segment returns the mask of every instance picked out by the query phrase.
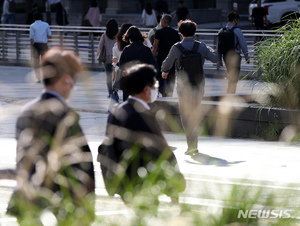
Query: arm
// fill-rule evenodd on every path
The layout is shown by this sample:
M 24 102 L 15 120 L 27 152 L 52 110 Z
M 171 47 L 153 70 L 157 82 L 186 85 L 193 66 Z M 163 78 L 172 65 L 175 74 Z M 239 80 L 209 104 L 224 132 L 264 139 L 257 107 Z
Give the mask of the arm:
M 154 42 L 152 48 L 152 53 L 154 57 L 155 55 L 156 54 L 159 43 L 159 39 L 154 39 Z
M 48 24 L 47 33 L 47 38 L 51 38 L 52 32 L 51 34 L 50 26 Z
M 104 38 L 105 32 L 101 37 L 98 45 L 97 54 L 96 56 L 98 57 L 100 53 L 102 48 L 103 48 L 104 42 Z M 103 63 L 99 61 L 98 63 L 101 67 L 102 64 Z
M 35 37 L 34 33 L 35 34 L 34 30 L 32 26 L 30 26 L 30 36 L 29 34 L 30 38 L 30 42 L 32 47 L 34 43 L 34 35 Z
M 103 41 L 105 33 L 103 34 L 102 35 L 99 41 L 97 52 L 97 57 L 100 53 L 102 48 L 103 48 L 104 40 Z
M 216 63 L 220 61 L 219 58 L 219 54 L 218 54 L 210 47 L 205 45 L 205 59 L 209 60 L 214 63 Z
M 179 58 L 181 53 L 179 49 L 173 45 L 170 50 L 168 55 L 163 62 L 161 67 L 162 75 L 163 78 L 166 79 L 168 75 L 169 70 L 171 69 L 174 64 L 175 61 Z
M 244 36 L 242 32 L 239 28 L 236 28 L 234 31 L 238 40 L 238 44 L 240 47 L 244 55 L 247 62 L 248 63 L 250 63 L 250 60 L 248 54 L 248 50 L 246 41 Z

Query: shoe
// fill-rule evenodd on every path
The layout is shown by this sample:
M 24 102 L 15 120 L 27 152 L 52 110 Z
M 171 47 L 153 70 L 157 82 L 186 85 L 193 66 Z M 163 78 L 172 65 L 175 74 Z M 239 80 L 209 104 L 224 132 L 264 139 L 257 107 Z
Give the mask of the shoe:
M 36 80 L 36 83 L 41 83 L 41 81 L 40 80 Z
M 107 98 L 110 99 L 110 95 L 108 95 Z
M 197 153 L 198 153 L 198 149 L 196 148 L 194 149 L 188 149 L 185 153 L 185 155 L 193 155 Z

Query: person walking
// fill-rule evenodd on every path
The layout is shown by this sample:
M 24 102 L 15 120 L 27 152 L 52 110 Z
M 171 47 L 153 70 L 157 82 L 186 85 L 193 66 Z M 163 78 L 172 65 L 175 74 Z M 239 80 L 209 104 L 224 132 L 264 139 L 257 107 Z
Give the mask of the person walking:
M 40 58 L 48 51 L 48 38 L 50 38 L 52 33 L 51 32 L 50 27 L 48 23 L 42 21 L 42 14 L 38 11 L 36 11 L 33 16 L 34 16 L 35 21 L 34 23 L 30 25 L 30 38 L 32 53 L 33 61 L 33 65 L 35 70 L 36 82 L 39 83 L 41 82 L 41 78 L 39 66 L 40 62 Z
M 97 52 L 97 56 L 99 56 L 104 47 L 105 49 L 106 56 L 104 62 L 99 61 L 99 65 L 102 66 L 102 63 L 104 63 L 106 73 L 106 81 L 108 93 L 108 97 L 109 99 L 112 93 L 112 73 L 113 69 L 112 62 L 113 55 L 112 50 L 113 47 L 116 42 L 116 38 L 115 38 L 118 32 L 118 25 L 115 19 L 109 19 L 106 24 L 106 29 L 105 33 L 101 36 L 98 46 Z
M 127 204 L 134 204 L 135 197 L 141 198 L 146 195 L 147 202 L 140 204 L 143 206 L 136 210 L 145 210 L 152 211 L 158 208 L 158 197 L 162 194 L 170 196 L 173 202 L 178 203 L 179 193 L 185 190 L 185 179 L 179 170 L 176 158 L 164 137 L 155 116 L 151 113 L 149 103 L 154 102 L 157 96 L 157 91 L 158 85 L 156 81 L 156 70 L 152 65 L 144 64 L 136 64 L 126 69 L 124 80 L 124 87 L 130 96 L 126 101 L 118 106 L 114 112 L 109 114 L 107 124 L 106 135 L 112 142 L 114 148 L 115 160 L 114 164 L 120 164 L 121 168 L 125 167 L 119 183 L 114 183 L 113 187 L 105 186 L 111 196 L 116 193 L 120 195 L 123 201 Z M 100 145 L 98 158 L 102 167 L 112 167 L 113 163 L 110 164 L 102 154 Z M 150 187 L 156 186 L 163 181 L 164 185 L 155 193 L 144 190 Z M 140 169 L 145 169 L 145 176 L 141 176 Z M 166 164 L 158 164 L 158 162 L 166 162 Z M 104 176 L 104 180 L 109 179 Z M 143 186 L 146 182 L 147 186 Z M 131 197 L 130 199 L 125 197 Z
M 177 20 L 178 22 L 182 20 L 191 19 L 191 17 L 188 9 L 184 6 L 184 2 L 180 0 L 179 2 L 178 0 L 178 7 L 175 14 L 174 14 L 173 19 L 174 21 L 177 17 Z
M 26 24 L 30 25 L 35 22 L 34 16 L 33 16 L 35 12 L 39 11 L 38 9 L 38 5 L 37 3 L 33 3 L 32 5 L 32 9 L 31 10 L 28 14 L 27 17 Z
M 100 15 L 100 11 L 96 0 L 92 0 L 91 5 L 87 13 L 84 18 L 83 25 L 84 26 L 99 27 L 100 25 L 99 17 Z
M 124 41 L 128 42 L 131 44 L 124 48 L 119 61 L 119 65 L 121 70 L 123 71 L 127 68 L 135 64 L 138 62 L 142 63 L 146 63 L 152 65 L 157 69 L 157 64 L 155 59 L 152 53 L 150 48 L 144 45 L 145 40 L 140 30 L 140 29 L 135 26 L 131 26 L 126 32 L 123 37 L 124 37 Z M 125 101 L 128 97 L 126 90 L 123 90 L 123 101 Z
M 15 1 L 13 0 L 4 0 L 3 5 L 3 11 L 2 15 L 4 18 L 4 23 L 7 24 L 15 24 Z
M 113 69 L 112 79 L 113 83 L 113 92 L 112 90 L 113 95 L 117 95 L 117 96 L 115 100 L 117 103 L 119 99 L 118 93 L 118 89 L 119 90 L 124 88 L 119 84 L 121 84 L 122 74 L 121 70 L 119 68 L 119 61 L 124 48 L 131 43 L 128 42 L 130 41 L 126 41 L 123 39 L 123 35 L 127 32 L 126 31 L 133 25 L 129 23 L 125 23 L 123 24 L 122 24 L 120 29 L 117 35 L 116 36 L 116 40 L 117 40 L 113 47 L 113 57 L 112 61 Z M 123 98 L 124 100 L 124 95 Z
M 40 218 L 46 211 L 51 212 L 56 219 L 58 225 L 88 225 L 95 219 L 95 180 L 92 154 L 82 130 L 79 124 L 79 115 L 67 105 L 66 101 L 70 96 L 70 94 L 76 82 L 78 74 L 82 69 L 82 64 L 80 60 L 76 55 L 69 51 L 65 51 L 57 48 L 53 48 L 46 53 L 42 59 L 41 66 L 43 77 L 44 90 L 40 96 L 25 106 L 17 120 L 16 127 L 17 151 L 17 160 L 16 177 L 17 185 L 9 202 L 7 213 L 16 217 L 20 225 L 43 225 Z
M 241 56 L 241 52 L 243 52 L 245 59 L 248 64 L 250 63 L 250 57 L 249 59 L 247 44 L 244 36 L 240 28 L 237 27 L 239 20 L 239 15 L 237 12 L 231 11 L 233 12 L 229 12 L 227 18 L 228 22 L 225 28 L 227 30 L 232 30 L 234 35 L 234 49 L 224 54 L 219 53 L 219 65 L 223 67 L 222 59 L 222 55 L 227 71 L 227 75 L 228 85 L 227 94 L 235 94 L 240 74 L 241 60 L 242 60 Z M 223 27 L 222 29 L 220 29 L 218 34 L 223 31 Z M 218 53 L 219 51 L 219 46 L 218 48 Z
M 157 58 L 158 72 L 159 78 L 158 78 L 160 85 L 159 90 L 163 97 L 171 97 L 173 94 L 174 87 L 175 81 L 175 66 L 174 66 L 169 70 L 169 74 L 167 79 L 162 79 L 160 75 L 161 75 L 161 71 L 160 70 L 162 63 L 167 56 L 170 50 L 173 45 L 181 40 L 180 37 L 179 33 L 174 29 L 170 27 L 170 25 L 172 21 L 172 17 L 168 14 L 164 14 L 162 17 L 161 22 L 162 29 L 158 30 L 155 34 L 154 45 L 153 43 L 152 52 L 155 57 L 157 51 Z
M 56 3 L 56 24 L 61 26 L 65 26 L 69 24 L 68 19 L 67 13 L 61 2 L 60 1 Z
M 144 26 L 147 28 L 152 28 L 156 26 L 156 15 L 154 9 L 152 7 L 150 2 L 147 2 L 145 6 L 145 7 L 142 12 L 142 17 L 141 15 L 143 22 Z
M 185 133 L 188 147 L 185 153 L 187 155 L 192 155 L 198 152 L 198 136 L 200 127 L 201 117 L 201 101 L 204 93 L 205 77 L 203 77 L 202 81 L 199 85 L 195 86 L 189 82 L 185 80 L 185 77 L 181 76 L 180 71 L 181 63 L 180 61 L 182 53 L 175 43 L 171 48 L 169 53 L 165 60 L 163 61 L 161 69 L 162 73 L 162 78 L 167 79 L 170 70 L 173 66 L 175 61 L 176 74 L 178 82 L 177 87 L 177 91 L 179 103 L 179 108 L 181 120 Z M 180 43 L 184 49 L 188 50 L 192 50 L 196 42 L 193 37 L 196 31 L 197 25 L 195 22 L 188 20 L 178 22 L 178 27 L 183 39 Z M 209 60 L 215 63 L 219 61 L 218 55 L 212 49 L 202 42 L 198 42 L 199 46 L 197 52 L 201 54 L 202 62 L 198 62 L 203 66 L 205 60 Z M 198 76 L 195 73 L 194 76 Z
M 257 30 L 264 30 L 264 21 L 267 21 L 267 14 L 266 10 L 262 7 L 261 6 L 261 0 L 258 0 L 257 3 L 257 7 L 253 8 L 251 16 L 251 27 L 253 27 L 253 21 Z
M 160 23 L 162 16 L 163 15 L 159 14 L 156 17 L 156 23 L 157 23 L 156 27 L 153 28 L 149 30 L 148 34 L 148 38 L 151 43 L 152 47 L 154 42 L 155 36 L 156 31 L 162 28 L 161 24 Z

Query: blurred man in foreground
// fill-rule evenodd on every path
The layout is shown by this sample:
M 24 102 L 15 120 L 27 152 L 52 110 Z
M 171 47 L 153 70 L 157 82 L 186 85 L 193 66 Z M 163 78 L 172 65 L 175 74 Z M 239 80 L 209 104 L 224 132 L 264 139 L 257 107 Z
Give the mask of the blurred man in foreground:
M 94 204 L 95 198 L 94 191 L 95 187 L 94 172 L 91 152 L 88 145 L 79 123 L 79 115 L 67 105 L 66 101 L 69 97 L 77 79 L 77 74 L 81 71 L 82 67 L 80 59 L 72 53 L 55 48 L 48 51 L 44 56 L 41 63 L 42 78 L 45 88 L 41 96 L 37 98 L 25 106 L 17 120 L 16 130 L 17 148 L 17 185 L 9 203 L 8 209 L 8 213 L 17 217 L 18 221 L 21 225 L 40 225 L 43 214 L 49 212 L 56 217 L 58 225 L 64 224 L 65 225 L 87 225 L 94 220 Z

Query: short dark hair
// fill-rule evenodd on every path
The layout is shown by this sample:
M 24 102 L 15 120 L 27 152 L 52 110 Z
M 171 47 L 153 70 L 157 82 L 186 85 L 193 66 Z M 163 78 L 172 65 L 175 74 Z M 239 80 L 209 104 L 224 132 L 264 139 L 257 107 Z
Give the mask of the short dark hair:
M 194 22 L 190 20 L 182 20 L 178 23 L 178 27 L 179 31 L 183 36 L 188 37 L 194 36 L 195 33 L 197 28 L 197 24 Z
M 42 19 L 42 15 L 41 12 L 37 11 L 35 13 L 34 11 L 33 18 L 36 20 L 41 20 Z
M 150 86 L 151 88 L 154 84 L 154 79 L 156 76 L 157 71 L 156 70 L 153 65 L 138 63 L 133 66 L 128 68 L 126 71 L 124 78 L 124 87 L 128 94 L 130 95 L 134 95 L 138 94 L 142 92 L 146 86 Z
M 169 25 L 170 25 L 172 21 L 172 17 L 168 14 L 163 14 L 162 19 Z
M 139 41 L 144 42 L 144 38 L 139 28 L 135 26 L 131 26 L 126 32 L 124 35 L 125 42 L 126 41 L 133 41 L 131 42 Z
M 98 5 L 96 0 L 92 0 L 91 3 L 91 7 L 97 7 Z
M 237 12 L 233 11 L 232 11 L 228 13 L 227 18 L 228 22 L 232 22 L 236 19 L 239 19 L 239 14 Z
M 181 0 L 179 1 L 178 2 L 178 3 L 183 4 L 185 3 Z

